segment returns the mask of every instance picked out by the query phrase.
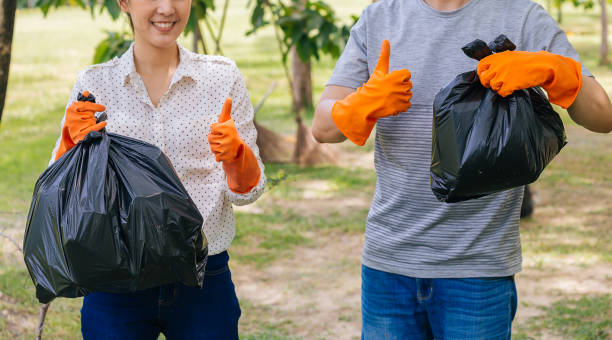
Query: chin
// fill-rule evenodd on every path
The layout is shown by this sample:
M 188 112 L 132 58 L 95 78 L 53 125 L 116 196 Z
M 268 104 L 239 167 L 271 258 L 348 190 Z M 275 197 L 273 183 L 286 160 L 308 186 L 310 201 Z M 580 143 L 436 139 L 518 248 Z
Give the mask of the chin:
M 159 32 L 147 30 L 138 34 L 138 30 L 135 35 L 141 39 L 136 39 L 152 47 L 160 49 L 169 48 L 176 46 L 179 37 L 182 31 L 173 31 L 161 34 Z
M 178 37 L 177 37 L 173 39 L 155 40 L 153 41 L 150 41 L 151 45 L 157 48 L 163 49 L 166 48 L 171 48 L 176 46 Z
M 166 48 L 170 48 L 176 46 L 178 37 L 181 35 L 179 34 L 180 35 L 175 35 L 155 36 L 151 37 L 148 39 L 146 39 L 148 43 L 149 44 L 154 47 L 162 49 Z

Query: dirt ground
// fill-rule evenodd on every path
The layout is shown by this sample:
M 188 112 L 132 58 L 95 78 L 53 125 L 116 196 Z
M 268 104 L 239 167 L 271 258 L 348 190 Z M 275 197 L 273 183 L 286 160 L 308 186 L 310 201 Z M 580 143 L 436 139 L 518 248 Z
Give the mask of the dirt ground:
M 292 320 L 288 332 L 297 337 L 307 339 L 359 339 L 361 318 L 360 313 L 360 260 L 363 235 L 330 233 L 321 237 L 321 242 L 315 247 L 301 247 L 296 249 L 293 257 L 277 261 L 270 267 L 256 269 L 248 266 L 234 265 L 232 269 L 239 297 L 244 300 L 272 311 L 272 323 L 281 324 L 287 320 Z M 515 323 L 521 324 L 542 313 L 539 306 L 549 306 L 560 298 L 577 298 L 581 296 L 602 293 L 612 293 L 612 265 L 600 264 L 585 267 L 580 265 L 562 264 L 539 268 L 528 259 L 524 259 L 524 270 L 516 276 L 519 302 Z M 241 322 L 250 328 L 255 319 L 261 316 L 244 314 Z M 547 333 L 542 339 L 562 339 Z
M 288 332 L 297 337 L 307 339 L 359 339 L 361 318 L 360 313 L 360 260 L 363 235 L 330 233 L 321 238 L 321 242 L 315 247 L 302 247 L 295 250 L 294 257 L 281 260 L 266 268 L 258 269 L 235 265 L 232 268 L 239 298 L 272 311 L 273 323 L 280 324 L 287 320 L 292 320 Z M 602 293 L 612 293 L 612 265 L 599 264 L 586 267 L 578 265 L 564 264 L 539 268 L 528 259 L 524 259 L 524 270 L 516 276 L 519 302 L 515 323 L 521 324 L 533 317 L 541 314 L 540 306 L 549 306 L 555 301 L 561 298 L 577 298 L 581 296 Z M 248 327 L 260 316 L 243 314 L 241 322 Z M 562 339 L 546 332 L 542 339 Z
M 271 325 L 282 325 L 291 335 L 305 339 L 359 339 L 361 319 L 360 312 L 360 260 L 363 235 L 359 233 L 340 234 L 329 233 L 319 236 L 317 246 L 297 247 L 292 257 L 276 261 L 272 266 L 258 269 L 245 265 L 233 265 L 233 271 L 239 297 L 255 306 L 258 315 L 242 314 L 241 327 L 248 330 L 255 326 L 256 319 L 261 320 L 260 310 L 268 316 Z M 563 298 L 579 298 L 587 295 L 612 293 L 612 264 L 596 259 L 582 258 L 580 254 L 563 254 L 559 257 L 544 253 L 539 254 L 523 254 L 523 269 L 516 277 L 519 302 L 514 325 L 524 325 L 532 318 L 542 314 L 541 307 L 550 306 L 556 301 Z M 571 202 L 559 203 L 555 188 L 540 188 L 535 184 L 535 195 L 536 209 L 533 218 L 521 222 L 522 233 L 541 226 L 565 226 L 573 223 L 584 228 L 605 231 L 610 229 L 610 210 L 612 206 L 609 182 L 604 179 L 605 185 L 585 188 L 586 192 L 577 191 Z M 568 156 L 579 154 L 591 148 L 600 148 L 610 150 L 611 142 L 605 135 L 593 135 L 578 127 L 571 126 L 567 128 L 570 142 L 559 162 L 563 166 L 575 164 L 576 160 Z M 373 168 L 373 153 L 356 152 L 340 159 L 340 165 L 359 164 L 363 167 Z M 371 197 L 351 197 L 351 206 L 368 208 Z M 562 339 L 550 330 L 540 330 L 539 339 Z M 560 233 L 560 244 L 589 242 L 588 238 L 572 240 Z M 307 203 L 301 206 L 315 209 L 328 204 Z M 317 188 L 316 182 L 303 187 Z M 594 210 L 605 213 L 593 214 Z
M 272 323 L 281 324 L 290 319 L 289 334 L 299 338 L 308 339 L 360 339 L 360 258 L 363 235 L 336 233 L 329 233 L 320 237 L 320 241 L 316 247 L 301 247 L 296 249 L 293 257 L 280 260 L 263 269 L 250 268 L 243 266 L 233 266 L 232 270 L 239 298 L 253 304 L 272 310 Z M 260 315 L 250 315 L 246 312 L 242 317 L 242 326 L 249 328 Z

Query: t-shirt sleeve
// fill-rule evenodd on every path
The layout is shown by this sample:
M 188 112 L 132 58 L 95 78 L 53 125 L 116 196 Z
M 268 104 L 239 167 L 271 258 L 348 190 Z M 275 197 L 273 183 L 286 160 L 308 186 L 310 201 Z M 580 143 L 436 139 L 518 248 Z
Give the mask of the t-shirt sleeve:
M 367 60 L 366 37 L 366 10 L 364 10 L 360 18 L 357 22 L 351 29 L 350 36 L 343 52 L 337 62 L 332 75 L 327 84 L 328 85 L 335 85 L 353 88 L 361 87 L 369 78 L 369 74 Z
M 537 51 L 544 50 L 548 52 L 565 56 L 581 62 L 582 66 L 582 72 L 583 76 L 592 76 L 592 74 L 581 61 L 577 52 L 569 41 L 565 32 L 560 28 L 556 22 L 544 8 L 538 4 L 534 4 L 533 8 L 529 11 L 526 17 L 522 36 L 523 46 L 526 51 Z

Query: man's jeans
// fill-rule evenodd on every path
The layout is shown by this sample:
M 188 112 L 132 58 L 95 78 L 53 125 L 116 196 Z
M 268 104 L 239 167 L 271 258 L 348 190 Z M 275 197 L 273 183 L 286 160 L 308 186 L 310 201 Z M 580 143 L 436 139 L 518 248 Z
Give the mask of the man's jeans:
M 511 325 L 517 308 L 517 296 L 514 277 L 446 279 L 419 279 L 375 270 L 362 265 L 362 340 L 413 340 L 424 339 L 451 340 L 484 339 L 488 340 L 511 339 Z
M 85 296 L 81 312 L 81 327 L 83 338 L 87 340 L 155 340 L 162 331 L 168 340 L 196 339 L 217 340 L 231 340 L 238 339 L 238 320 L 241 313 L 228 265 L 228 253 L 224 252 L 218 255 L 210 256 L 206 268 L 203 288 L 190 287 L 177 283 L 127 294 L 93 293 Z

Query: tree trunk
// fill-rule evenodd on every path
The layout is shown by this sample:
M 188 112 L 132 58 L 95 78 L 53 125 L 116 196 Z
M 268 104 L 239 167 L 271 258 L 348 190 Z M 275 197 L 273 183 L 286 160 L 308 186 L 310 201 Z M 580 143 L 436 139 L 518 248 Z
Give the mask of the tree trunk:
M 607 55 L 608 55 L 607 26 L 607 2 L 606 0 L 600 0 L 601 8 L 601 23 L 602 27 L 601 38 L 601 47 L 600 52 L 601 56 L 600 63 L 602 65 L 608 65 L 609 61 Z
M 197 28 L 195 28 L 193 33 L 192 50 L 194 53 L 198 53 L 198 48 L 199 38 L 198 34 L 199 32 Z
M 0 122 L 1 120 L 4 106 L 9 74 L 11 54 L 11 49 L 15 16 L 17 4 L 17 0 L 2 0 L 0 19 L 0 97 Z
M 312 137 L 309 129 L 304 124 L 302 118 L 302 114 L 307 107 L 312 107 L 312 97 L 311 74 L 310 62 L 305 63 L 300 60 L 295 47 L 292 47 L 291 53 L 293 88 L 293 109 L 297 126 L 295 151 L 294 152 L 294 162 L 301 165 L 306 165 L 305 160 L 309 157 L 308 153 L 314 151 L 311 141 Z
M 560 24 L 562 23 L 562 2 L 564 1 L 557 1 L 556 6 L 557 4 L 557 23 Z
M 304 62 L 300 59 L 295 46 L 293 46 L 290 51 L 291 57 L 292 89 L 292 106 L 295 116 L 295 120 L 297 125 L 296 138 L 293 161 L 298 164 L 304 165 L 307 158 L 309 158 L 308 153 L 315 151 L 311 142 L 314 141 L 309 129 L 305 126 L 302 119 L 302 115 L 305 109 L 313 106 L 312 94 L 311 65 L 310 61 Z M 300 10 L 304 9 L 305 0 L 300 0 L 302 5 Z
M 294 45 L 291 50 L 292 73 L 293 87 L 293 111 L 300 114 L 304 109 L 313 105 L 312 92 L 311 67 L 310 61 L 305 63 L 301 61 L 297 53 L 297 50 Z
M 257 131 L 257 138 L 256 143 L 259 149 L 259 155 L 264 164 L 271 163 L 287 163 L 291 161 L 292 151 L 292 143 L 282 136 L 254 121 L 254 124 Z
M 332 149 L 330 149 L 329 145 L 318 143 L 312 135 L 311 130 L 303 122 L 299 121 L 293 162 L 302 166 L 310 166 L 324 163 L 331 164 L 336 164 L 336 157 Z
M 203 35 L 199 26 L 199 19 L 196 23 L 195 28 L 193 34 L 193 52 L 195 53 L 199 53 L 198 50 L 198 41 L 202 45 L 204 54 L 208 54 L 207 49 Z

